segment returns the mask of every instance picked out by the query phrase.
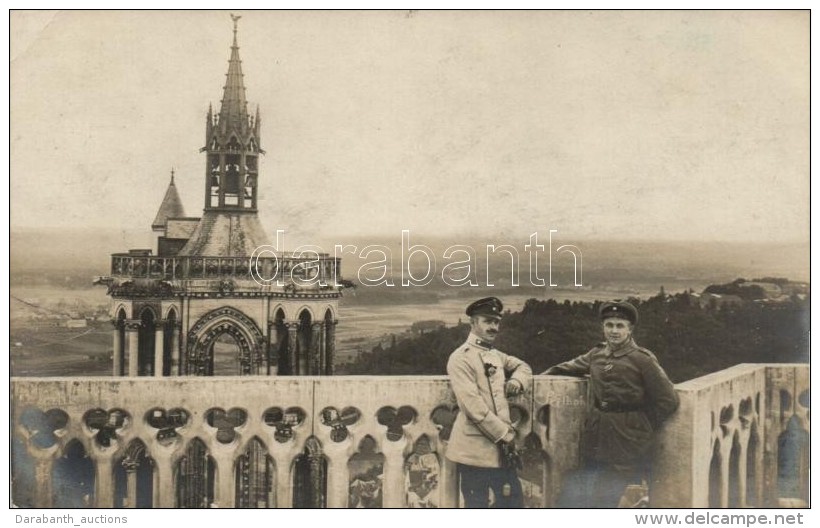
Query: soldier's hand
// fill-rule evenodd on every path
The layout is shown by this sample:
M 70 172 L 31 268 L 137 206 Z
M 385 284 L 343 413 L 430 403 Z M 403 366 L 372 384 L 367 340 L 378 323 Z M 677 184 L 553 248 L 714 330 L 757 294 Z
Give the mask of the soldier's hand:
M 512 379 L 505 382 L 505 394 L 509 397 L 513 397 L 523 393 L 524 389 L 522 384 L 519 380 Z
M 523 467 L 521 456 L 516 447 L 514 441 L 507 442 L 502 440 L 499 444 L 501 461 L 502 467 L 511 468 L 521 470 Z

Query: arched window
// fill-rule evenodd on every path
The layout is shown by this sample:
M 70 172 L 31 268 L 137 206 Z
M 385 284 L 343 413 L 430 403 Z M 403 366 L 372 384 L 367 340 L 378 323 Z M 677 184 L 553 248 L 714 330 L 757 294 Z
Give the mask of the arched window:
M 95 506 L 95 469 L 93 461 L 86 452 L 81 442 L 75 439 L 69 442 L 66 446 L 62 456 L 55 461 L 52 478 L 53 482 L 53 498 L 52 505 L 56 508 L 87 508 Z

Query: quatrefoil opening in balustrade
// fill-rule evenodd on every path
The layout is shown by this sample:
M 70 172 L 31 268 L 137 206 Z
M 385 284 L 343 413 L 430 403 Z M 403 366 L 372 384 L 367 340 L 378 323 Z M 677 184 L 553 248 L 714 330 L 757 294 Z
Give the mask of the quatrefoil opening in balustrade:
M 810 409 L 810 389 L 806 389 L 799 394 L 797 400 L 800 405 L 806 409 Z
M 550 424 L 551 406 L 549 404 L 541 406 L 536 413 L 535 417 L 538 422 L 545 427 L 545 436 L 549 441 L 550 435 Z
M 437 407 L 431 412 L 430 419 L 435 425 L 437 430 L 439 431 L 439 438 L 444 441 L 448 441 L 451 434 L 453 424 L 459 411 L 458 406 L 452 406 L 442 405 Z
M 126 423 L 129 419 L 128 415 L 124 410 L 118 409 L 114 409 L 107 411 L 101 408 L 98 408 L 87 411 L 83 417 L 83 423 L 94 432 L 94 437 L 97 444 L 103 447 L 110 447 L 112 441 L 116 439 L 117 435 L 117 431 L 125 427 Z
M 753 404 L 751 397 L 747 397 L 739 402 L 738 411 L 738 417 L 744 429 L 748 428 L 750 424 L 754 417 Z
M 35 408 L 29 408 L 22 412 L 20 419 L 20 423 L 25 429 L 29 435 L 30 442 L 38 448 L 45 449 L 57 444 L 59 432 L 63 431 L 67 425 L 69 420 L 67 413 L 59 409 L 51 409 L 45 412 Z
M 408 406 L 402 406 L 397 410 L 393 407 L 387 406 L 381 408 L 377 413 L 377 419 L 378 423 L 388 428 L 387 433 L 387 439 L 394 442 L 400 440 L 404 435 L 404 431 L 403 427 L 415 421 L 417 414 L 416 410 Z
M 174 408 L 167 410 L 160 408 L 155 408 L 148 411 L 145 416 L 145 420 L 148 425 L 158 430 L 156 438 L 159 443 L 166 446 L 172 444 L 179 436 L 177 429 L 185 426 L 188 422 L 190 415 L 186 410 L 179 408 Z
M 780 406 L 779 411 L 781 424 L 785 423 L 785 419 L 786 420 L 793 414 L 792 401 L 792 396 L 790 392 L 784 389 L 780 389 L 779 393 L 780 397 Z
M 733 404 L 729 404 L 721 409 L 719 416 L 720 427 L 724 436 L 728 436 L 730 429 L 728 424 L 734 417 L 734 408 Z
M 220 443 L 227 444 L 231 443 L 237 436 L 235 429 L 245 424 L 247 420 L 247 412 L 238 408 L 232 408 L 227 412 L 220 408 L 214 408 L 207 411 L 205 414 L 206 423 L 212 427 L 217 428 L 216 438 Z
M 528 411 L 523 407 L 516 404 L 510 404 L 509 407 L 510 413 L 510 417 L 513 427 L 517 427 L 523 423 L 528 419 L 529 415 Z
M 283 411 L 280 407 L 274 407 L 266 410 L 263 414 L 263 420 L 265 424 L 275 428 L 274 437 L 279 443 L 284 443 L 292 439 L 294 435 L 293 429 L 304 422 L 306 415 L 305 411 L 297 407 L 291 407 Z
M 340 411 L 333 407 L 327 407 L 322 410 L 320 415 L 322 424 L 332 428 L 330 434 L 332 442 L 340 442 L 346 439 L 349 434 L 348 427 L 356 423 L 359 419 L 361 415 L 360 411 L 354 407 L 346 407 Z
M 806 409 L 806 417 L 810 420 L 810 389 L 806 389 L 799 394 L 797 400 L 800 405 Z

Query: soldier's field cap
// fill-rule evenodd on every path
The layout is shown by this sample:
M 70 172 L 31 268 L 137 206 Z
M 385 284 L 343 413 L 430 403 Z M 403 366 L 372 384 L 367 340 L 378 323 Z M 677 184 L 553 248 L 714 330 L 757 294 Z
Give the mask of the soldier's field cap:
M 600 319 L 603 320 L 615 317 L 628 320 L 634 325 L 638 322 L 638 311 L 631 303 L 623 301 L 611 301 L 602 304 L 599 310 Z
M 466 313 L 469 317 L 480 315 L 491 317 L 502 318 L 503 303 L 498 298 L 492 297 L 488 297 L 476 301 L 467 306 Z

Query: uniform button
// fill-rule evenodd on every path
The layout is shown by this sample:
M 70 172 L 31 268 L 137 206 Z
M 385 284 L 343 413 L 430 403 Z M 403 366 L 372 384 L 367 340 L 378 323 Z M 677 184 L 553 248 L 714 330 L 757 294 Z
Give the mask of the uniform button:
M 603 410 L 607 409 L 609 405 L 608 402 L 604 401 L 600 403 L 600 406 L 602 410 Z

